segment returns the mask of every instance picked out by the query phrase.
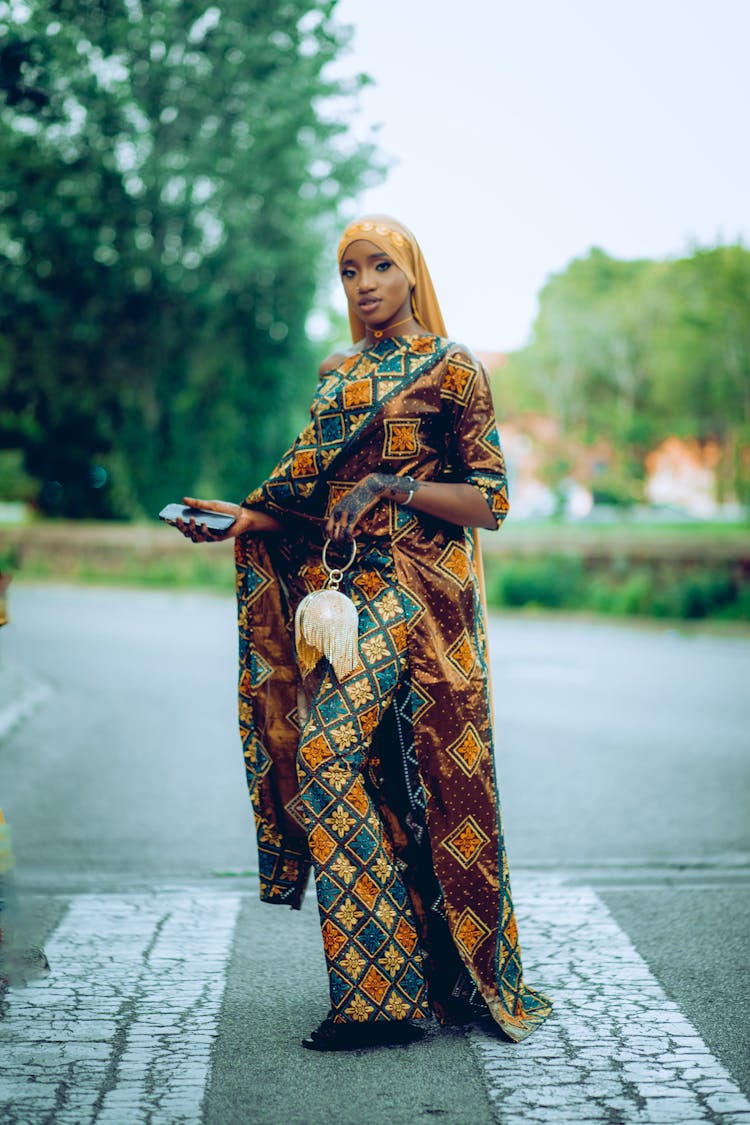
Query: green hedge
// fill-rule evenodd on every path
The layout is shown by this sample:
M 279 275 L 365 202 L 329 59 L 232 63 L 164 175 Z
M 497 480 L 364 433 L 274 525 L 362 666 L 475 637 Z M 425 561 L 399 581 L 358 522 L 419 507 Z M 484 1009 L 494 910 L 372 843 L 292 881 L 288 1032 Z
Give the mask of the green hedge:
M 621 572 L 616 567 L 592 567 L 584 557 L 567 554 L 555 554 L 542 557 L 485 557 L 488 603 L 495 607 L 534 607 L 550 609 L 585 610 L 606 614 L 651 616 L 689 619 L 712 618 L 750 620 L 750 587 L 733 564 L 720 562 L 679 567 L 669 567 L 659 560 L 637 564 Z

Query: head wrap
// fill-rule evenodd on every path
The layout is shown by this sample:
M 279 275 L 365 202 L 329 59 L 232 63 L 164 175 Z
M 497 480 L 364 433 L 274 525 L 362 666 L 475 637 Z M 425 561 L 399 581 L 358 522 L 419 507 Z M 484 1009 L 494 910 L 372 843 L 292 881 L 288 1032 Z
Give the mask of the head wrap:
M 346 229 L 341 239 L 338 250 L 338 261 L 340 265 L 348 246 L 356 240 L 368 240 L 388 255 L 407 277 L 411 290 L 411 304 L 414 317 L 426 330 L 440 336 L 447 336 L 447 332 L 429 272 L 416 239 L 410 230 L 396 220 L 387 215 L 370 215 L 351 223 Z M 353 342 L 357 342 L 366 336 L 366 327 L 350 305 L 349 318 Z

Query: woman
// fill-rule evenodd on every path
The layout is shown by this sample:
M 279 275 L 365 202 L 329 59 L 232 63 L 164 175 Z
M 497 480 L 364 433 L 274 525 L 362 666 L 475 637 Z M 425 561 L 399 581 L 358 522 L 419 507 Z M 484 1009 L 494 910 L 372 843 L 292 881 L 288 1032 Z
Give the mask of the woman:
M 240 639 L 239 715 L 247 773 L 258 833 L 262 900 L 299 907 L 313 866 L 330 987 L 331 1011 L 303 1045 L 325 1051 L 412 1038 L 431 1009 L 443 1023 L 461 1023 L 488 1012 L 510 1040 L 523 1040 L 550 1012 L 549 1000 L 524 985 L 496 793 L 485 619 L 478 586 L 479 554 L 466 528 L 497 528 L 508 510 L 505 472 L 486 373 L 466 349 L 449 341 L 422 253 L 409 229 L 387 216 L 372 216 L 349 225 L 337 253 L 355 346 L 324 361 L 308 424 L 267 480 L 240 505 L 187 499 L 185 503 L 234 514 Z M 303 636 L 309 601 L 298 614 L 296 656 L 292 622 L 303 598 L 331 582 L 341 584 L 358 612 L 358 650 L 347 666 L 326 659 Z M 192 521 L 178 527 L 196 541 L 220 538 Z

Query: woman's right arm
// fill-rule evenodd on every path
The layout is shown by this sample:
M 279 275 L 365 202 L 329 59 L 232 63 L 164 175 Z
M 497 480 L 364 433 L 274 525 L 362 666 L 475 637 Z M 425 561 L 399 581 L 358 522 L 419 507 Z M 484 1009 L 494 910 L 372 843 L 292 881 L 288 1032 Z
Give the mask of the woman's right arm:
M 183 497 L 183 503 L 187 506 L 233 515 L 234 523 L 224 532 L 211 531 L 203 524 L 197 524 L 193 518 L 188 522 L 177 520 L 174 524 L 183 535 L 195 542 L 216 542 L 248 533 L 279 532 L 283 530 L 281 522 L 264 511 L 245 508 L 237 504 L 222 501 L 206 500 L 190 497 Z
M 321 525 L 325 522 L 322 518 L 311 515 L 302 510 L 299 502 L 308 496 L 313 487 L 307 473 L 303 479 L 297 480 L 291 470 L 295 452 L 300 444 L 306 450 L 315 439 L 315 422 L 310 422 L 281 459 L 266 482 L 251 492 L 242 505 L 221 501 L 207 501 L 192 497 L 183 497 L 183 503 L 188 506 L 201 508 L 234 516 L 234 523 L 224 532 L 211 531 L 203 524 L 197 524 L 193 518 L 188 522 L 177 520 L 174 524 L 183 535 L 195 542 L 215 542 L 251 533 L 283 532 L 286 528 L 280 520 L 263 509 L 266 488 L 279 477 L 284 481 L 290 480 L 287 498 L 291 516 Z M 322 379 L 343 361 L 349 353 L 332 353 L 320 366 L 319 377 Z

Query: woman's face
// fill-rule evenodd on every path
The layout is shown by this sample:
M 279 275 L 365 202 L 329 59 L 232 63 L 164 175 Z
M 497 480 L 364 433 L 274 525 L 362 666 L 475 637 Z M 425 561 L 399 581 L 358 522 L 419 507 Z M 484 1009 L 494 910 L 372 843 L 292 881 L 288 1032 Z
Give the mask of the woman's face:
M 361 321 L 369 328 L 383 328 L 411 317 L 411 292 L 408 278 L 386 253 L 369 240 L 355 240 L 346 247 L 340 266 L 341 277 L 349 305 Z

